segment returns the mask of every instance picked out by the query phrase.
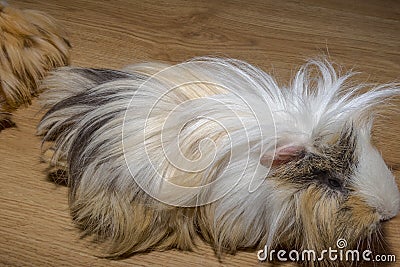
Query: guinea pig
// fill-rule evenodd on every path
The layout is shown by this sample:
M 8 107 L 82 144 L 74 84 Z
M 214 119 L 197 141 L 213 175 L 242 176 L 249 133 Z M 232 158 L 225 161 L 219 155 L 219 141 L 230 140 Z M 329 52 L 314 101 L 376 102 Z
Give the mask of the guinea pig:
M 0 1 L 0 129 L 9 126 L 11 117 L 8 113 L 22 105 L 26 105 L 31 103 L 32 96 L 38 94 L 38 86 L 41 79 L 45 76 L 46 72 L 56 67 L 63 66 L 69 64 L 69 52 L 70 44 L 63 29 L 56 23 L 54 19 L 42 12 L 33 10 L 21 10 L 8 6 L 4 1 Z
M 378 231 L 382 222 L 397 215 L 400 204 L 400 195 L 393 175 L 378 152 L 371 143 L 371 130 L 374 117 L 382 106 L 400 93 L 399 84 L 378 85 L 367 89 L 365 85 L 353 85 L 349 80 L 353 73 L 338 74 L 332 64 L 325 59 L 311 60 L 299 69 L 290 85 L 280 87 L 274 78 L 258 68 L 240 60 L 202 57 L 175 65 L 156 63 L 140 63 L 118 70 L 65 67 L 52 73 L 43 83 L 44 93 L 41 100 L 46 111 L 38 127 L 38 134 L 43 135 L 43 144 L 50 144 L 52 155 L 50 164 L 64 169 L 68 178 L 70 208 L 73 220 L 86 236 L 91 236 L 105 244 L 106 256 L 119 257 L 156 249 L 178 248 L 191 251 L 199 238 L 209 242 L 217 254 L 235 253 L 238 249 L 287 247 L 299 250 L 312 249 L 319 251 L 335 245 L 338 239 L 346 239 L 348 248 L 355 247 L 362 240 L 367 240 Z

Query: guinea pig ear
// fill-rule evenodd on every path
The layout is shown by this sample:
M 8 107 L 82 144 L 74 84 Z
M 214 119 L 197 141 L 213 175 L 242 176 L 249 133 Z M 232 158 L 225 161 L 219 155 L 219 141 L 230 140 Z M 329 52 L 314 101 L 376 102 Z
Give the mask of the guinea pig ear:
M 289 143 L 291 144 L 287 144 L 277 145 L 277 146 L 275 150 L 267 151 L 263 154 L 260 160 L 261 165 L 268 167 L 276 167 L 291 161 L 296 160 L 297 160 L 304 157 L 306 153 L 306 149 L 305 145 L 293 143 Z

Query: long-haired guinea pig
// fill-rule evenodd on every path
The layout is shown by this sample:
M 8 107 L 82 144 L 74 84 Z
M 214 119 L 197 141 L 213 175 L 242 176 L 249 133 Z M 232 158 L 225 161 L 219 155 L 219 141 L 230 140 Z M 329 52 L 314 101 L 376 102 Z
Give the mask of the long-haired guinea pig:
M 84 233 L 104 242 L 109 256 L 118 257 L 155 249 L 177 248 L 191 251 L 199 237 L 211 244 L 218 255 L 224 252 L 232 253 L 243 248 L 283 247 L 321 250 L 335 246 L 337 239 L 347 239 L 348 248 L 356 246 L 362 240 L 367 240 L 378 230 L 382 221 L 393 217 L 399 212 L 400 196 L 394 177 L 379 153 L 371 144 L 371 130 L 374 113 L 391 98 L 400 94 L 399 84 L 380 85 L 366 90 L 365 86 L 350 84 L 349 78 L 352 74 L 339 75 L 327 60 L 310 60 L 297 73 L 289 87 L 279 87 L 274 78 L 254 66 L 238 60 L 214 58 L 198 58 L 176 65 L 149 63 L 132 65 L 120 71 L 114 70 L 64 67 L 54 72 L 43 84 L 46 89 L 42 100 L 47 111 L 38 127 L 38 133 L 44 136 L 43 141 L 52 150 L 51 165 L 64 167 L 68 179 L 70 208 L 73 220 Z
M 8 6 L 4 2 L 0 2 L 0 128 L 6 127 L 10 121 L 10 116 L 9 112 L 24 104 L 30 104 L 33 95 L 37 94 L 38 85 L 40 81 L 48 71 L 56 67 L 68 65 L 69 61 L 69 51 L 70 45 L 67 39 L 64 30 L 56 23 L 54 19 L 42 12 L 31 10 L 21 10 Z

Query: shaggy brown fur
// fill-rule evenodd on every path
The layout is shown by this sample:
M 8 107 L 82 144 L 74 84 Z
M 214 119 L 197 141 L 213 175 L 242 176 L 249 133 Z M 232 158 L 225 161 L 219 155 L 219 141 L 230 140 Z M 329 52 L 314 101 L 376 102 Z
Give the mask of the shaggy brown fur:
M 50 17 L 42 12 L 31 10 L 19 10 L 0 3 L 0 121 L 7 121 L 11 118 L 6 114 L 23 104 L 30 104 L 32 97 L 38 93 L 37 89 L 40 81 L 48 71 L 56 67 L 67 65 L 69 62 L 69 53 L 70 43 L 66 38 L 66 34 L 60 26 Z

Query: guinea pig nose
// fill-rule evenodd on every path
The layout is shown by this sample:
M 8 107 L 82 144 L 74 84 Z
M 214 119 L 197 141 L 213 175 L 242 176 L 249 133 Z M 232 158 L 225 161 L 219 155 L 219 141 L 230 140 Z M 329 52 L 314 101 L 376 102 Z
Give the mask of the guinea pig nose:
M 398 209 L 396 212 L 392 211 L 393 212 L 387 212 L 389 211 L 384 212 L 380 211 L 379 214 L 379 220 L 382 222 L 387 221 L 397 216 L 398 212 Z
M 380 216 L 379 220 L 381 221 L 379 222 L 384 222 L 388 221 L 393 217 L 387 216 Z

